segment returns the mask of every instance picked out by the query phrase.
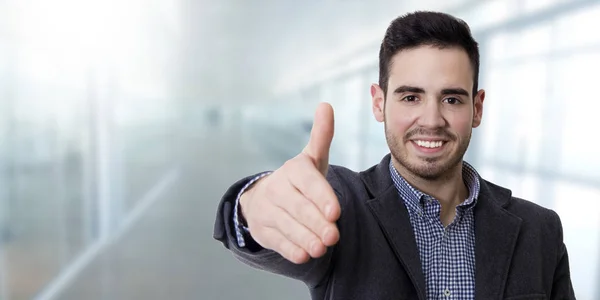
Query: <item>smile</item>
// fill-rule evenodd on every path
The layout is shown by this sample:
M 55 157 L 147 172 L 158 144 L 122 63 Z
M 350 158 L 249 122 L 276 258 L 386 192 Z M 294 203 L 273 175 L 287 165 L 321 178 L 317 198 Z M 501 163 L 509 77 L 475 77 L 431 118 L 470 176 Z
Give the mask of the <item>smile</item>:
M 421 147 L 433 149 L 442 147 L 443 146 L 445 142 L 443 141 L 433 141 L 417 140 L 412 141 L 417 144 L 417 145 Z

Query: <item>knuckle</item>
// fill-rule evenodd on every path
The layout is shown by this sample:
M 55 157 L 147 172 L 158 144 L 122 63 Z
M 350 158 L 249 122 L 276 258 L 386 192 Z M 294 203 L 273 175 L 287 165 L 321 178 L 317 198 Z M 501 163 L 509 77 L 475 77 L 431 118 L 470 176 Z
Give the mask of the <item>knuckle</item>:
M 306 206 L 303 210 L 301 218 L 303 219 L 303 221 L 308 228 L 314 231 L 314 230 L 320 226 L 323 226 L 323 220 L 318 210 L 311 205 L 306 205 Z
M 307 214 L 307 202 L 299 196 L 298 197 L 294 197 L 294 199 L 290 199 L 290 201 L 288 201 L 288 204 L 289 208 L 293 215 L 297 216 L 301 219 L 304 220 Z
M 314 184 L 314 180 L 310 177 L 310 172 L 298 172 L 297 175 L 297 180 L 303 192 L 311 194 L 310 193 L 314 188 L 312 185 Z
M 299 174 L 297 180 L 298 184 L 298 188 L 299 190 L 307 199 L 311 200 L 312 196 L 313 198 L 315 186 L 314 188 L 315 183 L 310 177 L 305 174 Z
M 285 221 L 280 221 L 280 230 L 287 240 L 288 240 L 297 244 L 302 245 L 305 239 L 306 232 L 304 232 L 303 228 L 299 226 L 298 225 L 297 223 L 293 223 L 289 221 L 283 222 Z

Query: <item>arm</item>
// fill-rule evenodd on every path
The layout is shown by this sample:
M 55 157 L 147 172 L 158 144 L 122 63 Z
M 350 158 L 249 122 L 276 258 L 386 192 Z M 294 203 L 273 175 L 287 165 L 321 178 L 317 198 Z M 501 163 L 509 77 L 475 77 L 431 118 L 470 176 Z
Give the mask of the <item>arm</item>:
M 214 238 L 222 242 L 225 247 L 230 250 L 237 259 L 252 267 L 299 280 L 307 284 L 308 286 L 313 287 L 321 283 L 328 273 L 334 252 L 335 246 L 328 247 L 327 251 L 323 256 L 316 258 L 312 258 L 307 262 L 303 264 L 296 264 L 289 261 L 276 252 L 262 247 L 257 242 L 253 240 L 251 234 L 243 230 L 241 225 L 236 227 L 236 220 L 241 220 L 235 218 L 235 206 L 241 191 L 246 185 L 264 173 L 259 173 L 242 179 L 230 186 L 222 198 L 218 210 L 214 230 Z M 332 186 L 339 201 L 343 199 L 340 193 L 340 184 L 334 169 L 330 167 L 327 176 L 327 180 Z M 238 232 L 243 236 L 240 240 L 238 237 Z
M 559 240 L 558 249 L 557 266 L 554 272 L 552 291 L 550 299 L 576 299 L 573 288 L 570 276 L 570 269 L 569 265 L 568 252 L 563 240 L 563 230 L 561 221 L 558 215 L 555 213 L 555 223 L 558 228 L 558 234 Z

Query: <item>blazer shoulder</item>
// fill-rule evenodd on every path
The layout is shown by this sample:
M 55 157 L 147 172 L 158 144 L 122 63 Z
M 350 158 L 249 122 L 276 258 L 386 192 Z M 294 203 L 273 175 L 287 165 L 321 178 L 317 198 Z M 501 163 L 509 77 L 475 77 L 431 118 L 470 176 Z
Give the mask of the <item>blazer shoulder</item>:
M 493 197 L 497 199 L 499 204 L 509 211 L 521 217 L 533 217 L 550 216 L 555 214 L 554 211 L 530 200 L 514 196 L 509 188 L 504 187 L 489 181 L 482 179 L 482 184 L 489 190 L 489 194 L 493 195 Z
M 560 218 L 555 211 L 532 201 L 512 195 L 512 190 L 484 180 L 485 185 L 487 185 L 495 196 L 507 199 L 507 202 L 501 201 L 500 203 L 506 210 L 522 219 L 526 223 L 538 224 L 541 226 L 548 226 L 548 229 L 553 230 L 561 230 L 561 223 Z
M 549 208 L 543 206 L 537 203 L 518 197 L 512 196 L 507 208 L 511 212 L 523 218 L 528 219 L 532 219 L 538 221 L 542 221 L 557 222 L 558 214 L 553 210 Z
M 558 238 L 562 240 L 563 230 L 561 220 L 557 212 L 552 209 L 545 207 L 541 205 L 525 199 L 513 196 L 510 201 L 506 209 L 515 215 L 516 215 L 522 219 L 524 225 L 528 228 L 533 228 L 540 233 L 544 233 L 555 238 Z

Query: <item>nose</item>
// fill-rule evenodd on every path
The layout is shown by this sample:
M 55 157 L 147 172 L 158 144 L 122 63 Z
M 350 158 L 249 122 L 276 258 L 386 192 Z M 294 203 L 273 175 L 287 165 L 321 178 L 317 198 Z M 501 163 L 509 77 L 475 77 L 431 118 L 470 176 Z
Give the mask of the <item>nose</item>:
M 442 112 L 442 103 L 434 99 L 429 99 L 421 106 L 422 110 L 417 123 L 420 127 L 434 129 L 445 127 L 446 125 L 446 121 Z

